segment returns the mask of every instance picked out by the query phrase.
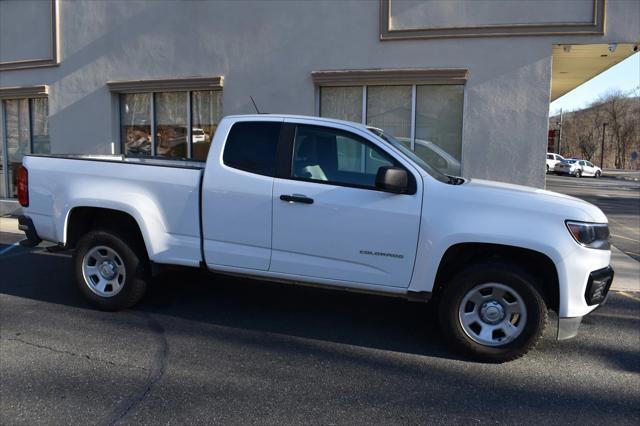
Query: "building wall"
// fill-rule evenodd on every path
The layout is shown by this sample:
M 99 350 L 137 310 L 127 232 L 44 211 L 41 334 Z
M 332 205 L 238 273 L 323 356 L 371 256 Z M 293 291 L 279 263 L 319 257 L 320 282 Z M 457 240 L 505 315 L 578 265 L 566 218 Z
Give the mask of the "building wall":
M 376 1 L 233 1 L 227 2 L 175 1 L 77 1 L 59 2 L 60 64 L 55 67 L 0 71 L 0 87 L 49 84 L 50 135 L 52 151 L 58 153 L 109 153 L 113 142 L 118 145 L 118 122 L 116 102 L 105 83 L 109 81 L 220 75 L 225 77 L 223 95 L 224 114 L 252 113 L 251 95 L 265 112 L 315 115 L 317 94 L 311 76 L 311 71 L 339 69 L 403 68 L 464 68 L 469 70 L 465 93 L 462 151 L 463 175 L 543 187 L 551 72 L 551 49 L 553 44 L 582 43 L 633 42 L 638 38 L 640 7 L 634 0 L 607 0 L 606 35 L 575 35 L 443 38 L 380 41 L 380 3 Z M 583 16 L 585 2 L 563 1 L 562 14 L 568 15 L 567 8 L 578 7 L 577 16 Z M 523 21 L 515 9 L 499 19 L 514 22 Z M 20 44 L 20 40 L 10 40 L 9 44 Z

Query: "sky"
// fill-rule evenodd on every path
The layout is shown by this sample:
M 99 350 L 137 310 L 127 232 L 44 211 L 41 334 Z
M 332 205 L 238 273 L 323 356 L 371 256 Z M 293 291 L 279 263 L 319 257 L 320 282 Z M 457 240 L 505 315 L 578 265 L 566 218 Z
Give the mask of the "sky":
M 602 95 L 613 89 L 619 89 L 623 91 L 630 91 L 640 86 L 640 52 L 638 52 L 604 72 L 564 95 L 551 103 L 550 108 L 550 116 L 557 114 L 561 108 L 565 111 L 577 110 L 585 107 Z

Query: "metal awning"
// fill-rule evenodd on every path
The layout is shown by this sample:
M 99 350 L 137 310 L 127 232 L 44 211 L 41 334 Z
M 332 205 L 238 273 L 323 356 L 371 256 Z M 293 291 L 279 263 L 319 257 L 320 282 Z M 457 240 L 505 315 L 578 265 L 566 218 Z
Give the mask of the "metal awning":
M 554 45 L 552 52 L 552 66 L 551 101 L 553 101 L 630 56 L 638 51 L 638 44 L 620 43 L 622 44 L 590 44 Z

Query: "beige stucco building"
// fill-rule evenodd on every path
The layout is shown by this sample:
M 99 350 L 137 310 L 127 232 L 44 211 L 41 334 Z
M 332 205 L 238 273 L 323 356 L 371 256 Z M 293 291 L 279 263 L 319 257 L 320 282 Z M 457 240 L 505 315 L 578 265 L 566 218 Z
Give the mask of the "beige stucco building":
M 6 209 L 12 206 L 14 172 L 26 152 L 80 153 L 115 153 L 203 158 L 220 116 L 254 112 L 252 97 L 262 112 L 322 115 L 364 122 L 392 134 L 435 164 L 469 177 L 484 178 L 543 187 L 549 102 L 637 51 L 640 34 L 640 2 L 633 0 L 545 0 L 439 1 L 435 0 L 295 1 L 129 1 L 1 0 L 0 5 L 0 97 L 2 101 L 0 136 L 1 175 L 0 194 Z

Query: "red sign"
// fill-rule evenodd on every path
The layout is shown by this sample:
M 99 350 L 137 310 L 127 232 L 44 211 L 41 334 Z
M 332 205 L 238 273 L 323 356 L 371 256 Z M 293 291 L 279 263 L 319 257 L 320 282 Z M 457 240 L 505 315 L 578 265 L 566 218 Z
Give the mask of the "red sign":
M 556 139 L 558 132 L 558 130 L 549 130 L 548 133 L 548 146 L 547 148 L 548 152 L 554 152 L 555 150 L 556 143 Z

